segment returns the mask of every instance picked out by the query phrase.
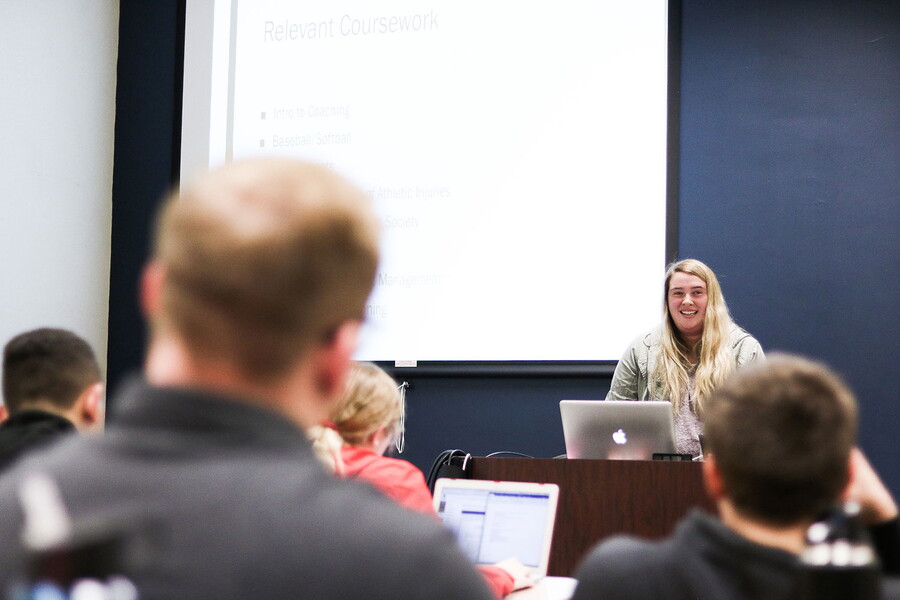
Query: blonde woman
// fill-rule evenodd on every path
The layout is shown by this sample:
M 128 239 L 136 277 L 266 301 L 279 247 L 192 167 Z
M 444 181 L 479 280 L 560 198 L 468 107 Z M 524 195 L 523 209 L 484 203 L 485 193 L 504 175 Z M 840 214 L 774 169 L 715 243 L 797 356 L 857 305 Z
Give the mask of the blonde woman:
M 355 363 L 349 372 L 342 397 L 331 416 L 331 420 L 310 432 L 314 447 L 321 460 L 339 476 L 366 481 L 400 504 L 415 511 L 433 514 L 432 499 L 422 472 L 408 461 L 384 456 L 387 451 L 401 436 L 405 408 L 397 384 L 385 371 L 372 363 Z
M 332 414 L 331 420 L 309 432 L 316 453 L 324 464 L 337 475 L 365 481 L 406 508 L 437 517 L 432 504 L 432 497 L 422 472 L 408 461 L 384 456 L 385 452 L 402 437 L 405 409 L 403 398 L 395 381 L 378 366 L 370 363 L 356 363 L 349 372 L 343 394 Z M 508 559 L 495 565 L 479 567 L 479 571 L 496 597 L 502 597 L 514 590 L 534 585 L 522 563 L 514 559 Z
M 703 407 L 715 388 L 736 369 L 765 356 L 758 341 L 734 323 L 730 315 L 715 274 L 706 264 L 694 259 L 685 259 L 669 265 L 665 277 L 663 311 L 663 323 L 655 329 L 636 338 L 625 352 L 617 365 L 607 400 L 666 400 L 672 402 L 675 419 L 677 448 L 679 452 L 698 456 L 700 452 L 699 436 L 702 432 Z

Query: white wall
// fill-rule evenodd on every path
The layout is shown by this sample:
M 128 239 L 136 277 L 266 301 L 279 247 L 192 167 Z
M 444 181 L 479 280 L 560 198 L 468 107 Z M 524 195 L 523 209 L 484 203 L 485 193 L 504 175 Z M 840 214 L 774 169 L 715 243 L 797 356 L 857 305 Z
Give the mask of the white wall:
M 0 195 L 0 345 L 21 331 L 41 326 L 65 327 L 79 333 L 91 344 L 104 367 L 106 362 L 116 72 L 119 0 L 30 0 L 0 2 Z

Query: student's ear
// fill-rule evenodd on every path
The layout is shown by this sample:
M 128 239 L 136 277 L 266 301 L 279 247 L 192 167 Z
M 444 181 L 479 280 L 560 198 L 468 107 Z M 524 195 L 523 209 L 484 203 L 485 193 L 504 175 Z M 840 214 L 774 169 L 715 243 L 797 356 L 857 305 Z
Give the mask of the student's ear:
M 76 404 L 78 412 L 77 417 L 82 428 L 87 429 L 102 429 L 105 419 L 104 385 L 98 382 L 89 386 L 83 391 Z
M 381 455 L 386 453 L 389 447 L 389 434 L 386 426 L 382 426 L 370 435 L 367 442 L 371 449 L 377 454 Z
M 8 418 L 9 414 L 8 410 L 5 404 L 0 404 L 0 423 L 4 422 L 7 418 Z
M 335 398 L 342 392 L 346 376 L 351 364 L 351 358 L 357 347 L 361 323 L 357 321 L 348 321 L 339 326 L 319 352 L 316 384 L 321 394 L 330 399 Z
M 717 501 L 725 496 L 725 492 L 720 473 L 717 466 L 714 456 L 710 454 L 705 454 L 702 463 L 703 479 L 707 493 L 713 501 Z
M 152 317 L 159 313 L 161 302 L 163 285 L 166 277 L 165 268 L 159 261 L 153 260 L 148 263 L 144 268 L 141 278 L 140 289 L 140 303 L 142 311 L 145 317 Z

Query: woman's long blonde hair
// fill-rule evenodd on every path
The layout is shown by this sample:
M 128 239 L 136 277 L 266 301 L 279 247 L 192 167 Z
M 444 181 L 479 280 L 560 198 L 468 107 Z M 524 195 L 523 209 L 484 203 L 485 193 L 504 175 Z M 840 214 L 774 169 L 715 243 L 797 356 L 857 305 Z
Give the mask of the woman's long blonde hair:
M 693 367 L 688 358 L 692 350 L 696 352 L 699 358 L 695 373 L 695 386 L 694 409 L 697 414 L 701 414 L 704 401 L 709 398 L 713 391 L 735 369 L 734 358 L 730 348 L 730 331 L 733 323 L 716 276 L 708 266 L 696 259 L 685 259 L 669 265 L 666 272 L 663 299 L 664 316 L 659 354 L 652 380 L 660 385 L 663 396 L 669 398 L 677 413 L 688 389 L 690 371 Z M 707 303 L 701 339 L 694 348 L 689 348 L 682 339 L 669 312 L 668 295 L 671 278 L 678 272 L 696 276 L 703 280 L 707 289 Z
M 311 429 L 308 433 L 317 456 L 326 466 L 338 474 L 344 473 L 340 450 L 343 445 L 356 446 L 366 446 L 378 429 L 386 428 L 390 443 L 401 435 L 405 407 L 397 384 L 387 373 L 375 364 L 362 362 L 353 365 L 348 373 L 342 395 L 332 412 L 329 422 Z

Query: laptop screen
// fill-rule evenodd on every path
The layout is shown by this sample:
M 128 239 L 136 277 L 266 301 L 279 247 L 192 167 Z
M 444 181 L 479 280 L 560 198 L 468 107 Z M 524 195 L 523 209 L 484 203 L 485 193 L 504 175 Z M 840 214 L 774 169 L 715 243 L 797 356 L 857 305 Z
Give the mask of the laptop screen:
M 455 535 L 464 552 L 477 564 L 491 564 L 513 557 L 544 574 L 549 556 L 549 546 L 556 509 L 558 487 L 551 484 L 527 484 L 470 480 L 440 480 L 435 492 L 435 507 L 443 522 Z

